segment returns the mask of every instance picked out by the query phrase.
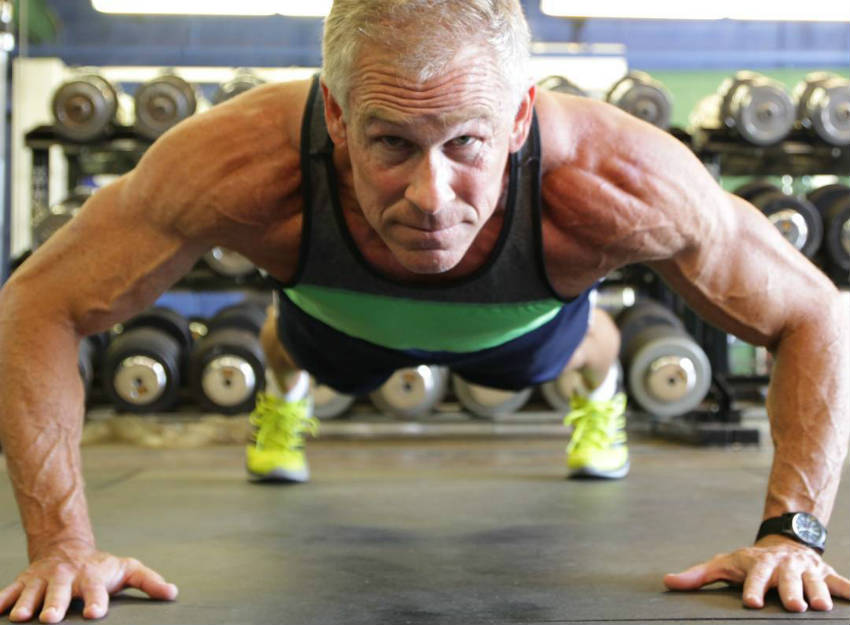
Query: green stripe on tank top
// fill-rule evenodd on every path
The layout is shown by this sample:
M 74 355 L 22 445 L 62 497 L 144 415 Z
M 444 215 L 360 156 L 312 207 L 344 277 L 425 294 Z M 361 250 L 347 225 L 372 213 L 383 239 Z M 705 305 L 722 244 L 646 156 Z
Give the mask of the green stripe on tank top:
M 301 285 L 283 290 L 285 294 L 303 311 L 345 334 L 393 349 L 418 349 L 430 351 L 469 352 L 497 346 L 540 327 L 555 316 L 563 304 L 555 299 L 518 303 L 480 304 L 431 302 L 360 293 L 345 290 L 307 285 Z

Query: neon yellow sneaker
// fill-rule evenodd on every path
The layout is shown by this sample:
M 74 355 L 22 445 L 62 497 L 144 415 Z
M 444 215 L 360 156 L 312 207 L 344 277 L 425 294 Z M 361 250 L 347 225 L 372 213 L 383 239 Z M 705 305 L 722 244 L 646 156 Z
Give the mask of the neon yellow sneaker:
M 246 468 L 251 479 L 260 481 L 305 482 L 309 481 L 309 471 L 304 449 L 304 436 L 306 432 L 316 437 L 318 430 L 318 420 L 312 416 L 312 399 L 308 397 L 299 401 L 290 401 L 265 393 L 258 393 L 255 409 L 250 416 L 250 421 L 253 428 L 252 437 L 246 448 Z
M 586 477 L 616 479 L 623 478 L 628 474 L 630 465 L 628 448 L 626 444 L 625 419 L 626 397 L 623 393 L 619 393 L 610 400 L 593 400 L 576 395 L 571 398 L 571 410 L 564 420 L 564 424 L 574 428 L 570 441 L 566 449 L 567 457 L 566 461 L 569 477 Z

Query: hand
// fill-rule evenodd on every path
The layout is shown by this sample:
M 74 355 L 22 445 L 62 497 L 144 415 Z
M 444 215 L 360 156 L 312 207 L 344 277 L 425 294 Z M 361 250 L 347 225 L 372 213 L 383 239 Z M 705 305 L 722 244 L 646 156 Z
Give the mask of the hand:
M 127 587 L 138 588 L 154 599 L 174 600 L 179 592 L 175 585 L 166 583 L 159 574 L 132 558 L 119 558 L 97 550 L 93 546 L 66 543 L 53 547 L 33 561 L 14 583 L 0 591 L 0 615 L 14 605 L 10 615 L 10 621 L 27 621 L 34 617 L 43 604 L 38 620 L 45 623 L 57 623 L 64 618 L 72 597 L 81 597 L 84 602 L 83 617 L 88 618 L 102 618 L 108 612 L 109 596 Z
M 832 596 L 850 599 L 850 580 L 837 574 L 814 550 L 781 536 L 767 536 L 753 546 L 737 550 L 731 553 L 718 555 L 681 573 L 665 575 L 664 582 L 669 590 L 694 590 L 717 581 L 725 581 L 735 584 L 743 584 L 743 603 L 750 608 L 763 608 L 766 590 L 777 587 L 785 610 L 802 613 L 809 605 L 815 610 L 829 611 L 833 608 Z

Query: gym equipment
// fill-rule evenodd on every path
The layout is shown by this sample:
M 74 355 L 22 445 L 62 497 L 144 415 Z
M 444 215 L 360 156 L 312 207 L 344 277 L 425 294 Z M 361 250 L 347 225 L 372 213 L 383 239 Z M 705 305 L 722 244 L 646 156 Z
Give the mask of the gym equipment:
M 746 142 L 760 146 L 766 146 L 776 144 L 787 136 L 794 124 L 795 114 L 793 102 L 782 84 L 757 73 L 749 71 L 740 71 L 724 81 L 720 86 L 717 93 L 701 101 L 691 116 L 691 125 L 702 130 L 723 130 L 740 136 Z
M 521 409 L 528 402 L 534 388 L 527 388 L 517 391 L 504 390 L 470 383 L 455 373 L 452 377 L 452 383 L 454 392 L 462 406 L 477 416 L 492 419 L 497 419 L 511 414 Z
M 807 195 L 807 199 L 818 209 L 823 219 L 825 231 L 823 245 L 827 262 L 835 269 L 846 275 L 850 270 L 850 187 L 840 184 L 832 184 L 813 190 Z
M 328 386 L 319 384 L 311 377 L 311 392 L 314 404 L 314 416 L 321 420 L 328 420 L 341 416 L 357 401 L 355 396 L 340 393 Z
M 435 405 L 440 402 L 447 393 L 449 374 L 446 368 L 437 366 L 419 365 L 419 366 L 401 369 L 397 371 L 379 388 L 368 395 L 371 401 L 382 412 L 401 419 L 411 419 L 426 415 L 431 412 Z
M 773 183 L 763 179 L 756 179 L 742 185 L 734 189 L 733 193 L 746 200 L 750 201 L 759 194 L 766 192 L 774 192 L 781 193 L 781 189 Z
M 579 372 L 575 370 L 569 370 L 565 368 L 556 379 L 540 385 L 541 393 L 549 406 L 562 413 L 571 410 L 571 404 L 570 399 L 575 392 L 584 395 L 588 395 L 588 388 Z M 622 386 L 623 376 L 623 370 L 621 364 L 616 362 L 618 387 Z
M 231 278 L 240 278 L 245 277 L 253 273 L 256 269 L 255 265 L 242 255 L 222 247 L 214 247 L 203 256 L 204 260 L 210 268 L 216 273 L 223 276 Z
M 141 413 L 165 411 L 175 407 L 179 398 L 180 383 L 185 365 L 185 355 L 192 341 L 187 322 L 181 315 L 168 308 L 154 307 L 140 314 L 123 324 L 123 331 L 112 340 L 105 353 L 102 380 L 105 392 L 118 411 Z
M 826 143 L 837 146 L 850 146 L 850 81 L 836 74 L 827 72 L 815 72 L 810 74 L 793 89 L 792 96 L 797 106 L 797 120 L 800 127 L 809 130 Z
M 96 372 L 108 341 L 108 335 L 104 333 L 84 337 L 80 342 L 78 350 L 78 370 L 83 383 L 86 401 L 90 397 Z
M 550 75 L 540 80 L 536 85 L 542 89 L 555 92 L 568 94 L 585 97 L 589 97 L 587 93 L 577 85 L 564 76 L 556 75 Z
M 63 137 L 74 141 L 85 142 L 101 138 L 117 125 L 129 125 L 132 121 L 132 100 L 115 85 L 96 73 L 82 73 L 60 85 L 54 92 L 51 107 L 56 132 Z
M 199 93 L 193 85 L 171 72 L 167 72 L 139 86 L 134 95 L 135 107 L 135 128 L 137 133 L 153 141 L 176 124 L 199 111 L 204 103 Z
M 605 100 L 636 117 L 665 130 L 669 128 L 672 114 L 672 97 L 662 83 L 652 78 L 649 74 L 639 71 L 631 71 L 614 84 L 606 94 Z
M 215 105 L 228 100 L 255 87 L 266 83 L 266 81 L 247 69 L 238 69 L 233 77 L 228 81 L 219 85 L 212 99 L 212 104 Z
M 767 188 L 759 193 L 750 193 L 749 201 L 763 212 L 768 219 L 791 244 L 808 258 L 812 258 L 820 247 L 823 237 L 824 226 L 822 217 L 815 205 L 806 199 L 786 194 L 780 191 Z
M 635 303 L 637 296 L 637 291 L 633 286 L 615 285 L 602 284 L 596 292 L 595 300 L 592 304 L 613 316 L 617 315 L 624 309 L 630 307 Z
M 41 246 L 63 226 L 76 216 L 84 203 L 93 193 L 92 189 L 85 187 L 78 187 L 71 195 L 58 204 L 52 206 L 33 223 L 32 236 L 32 246 L 34 250 Z
M 223 308 L 208 323 L 206 336 L 195 345 L 190 357 L 190 388 L 197 403 L 204 411 L 231 414 L 248 412 L 253 409 L 257 393 L 265 388 L 266 359 L 258 338 L 266 313 L 261 306 L 248 302 Z
M 647 412 L 662 419 L 675 417 L 686 413 L 696 408 L 708 393 L 712 379 L 711 365 L 703 349 L 689 336 L 682 323 L 671 311 L 653 300 L 644 299 L 618 316 L 617 321 L 621 334 L 620 360 L 623 364 L 627 388 L 632 399 Z

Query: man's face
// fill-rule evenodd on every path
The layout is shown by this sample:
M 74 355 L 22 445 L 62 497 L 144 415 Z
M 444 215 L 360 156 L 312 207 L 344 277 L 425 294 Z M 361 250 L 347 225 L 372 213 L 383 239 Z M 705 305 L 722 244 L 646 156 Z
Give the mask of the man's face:
M 348 120 L 334 119 L 333 106 L 329 108 L 331 134 L 336 142 L 343 138 L 350 156 L 355 192 L 364 216 L 399 261 L 409 271 L 431 274 L 445 272 L 458 264 L 481 229 L 495 211 L 503 191 L 508 151 L 519 149 L 525 136 L 526 124 L 505 102 L 509 99 L 494 65 L 478 47 L 462 51 L 444 73 L 422 85 L 407 79 L 394 70 L 392 53 L 374 47 L 363 51 L 351 82 Z M 531 103 L 525 103 L 527 116 Z

